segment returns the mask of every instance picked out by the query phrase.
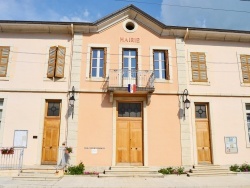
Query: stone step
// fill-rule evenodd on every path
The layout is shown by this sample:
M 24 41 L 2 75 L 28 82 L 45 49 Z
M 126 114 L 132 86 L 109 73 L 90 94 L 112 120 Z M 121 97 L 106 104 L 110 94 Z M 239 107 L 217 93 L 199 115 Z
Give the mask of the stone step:
M 219 169 L 217 168 L 221 169 L 222 167 L 218 165 L 196 165 L 192 167 L 195 169 Z
M 229 171 L 227 172 L 203 172 L 191 173 L 187 173 L 187 176 L 192 177 L 208 176 L 230 176 L 237 175 L 237 173 Z
M 196 165 L 192 168 L 194 169 L 190 169 L 189 173 L 186 174 L 189 176 L 193 176 L 191 177 L 198 176 L 224 176 L 233 175 L 237 175 L 237 173 L 233 172 L 231 172 L 228 168 L 219 166 L 220 165 Z
M 19 176 L 15 176 L 11 179 L 16 180 L 34 181 L 52 181 L 61 179 L 63 174 L 63 170 L 61 170 L 55 171 L 57 170 L 53 168 L 47 169 L 43 168 L 37 169 L 38 168 L 33 169 L 34 168 L 30 169 L 23 169 Z
M 159 174 L 99 174 L 98 178 L 99 176 L 99 178 L 112 177 L 142 177 L 146 178 L 144 177 L 151 178 L 163 178 L 164 176 L 164 175 L 157 173 Z
M 20 176 L 55 176 L 56 175 L 55 171 L 53 172 L 24 172 L 20 173 L 19 177 Z
M 11 178 L 13 179 L 11 180 L 16 180 L 31 181 L 57 181 L 61 179 L 63 177 L 61 176 L 57 177 L 59 176 L 15 176 Z
M 215 168 L 217 169 L 190 169 L 190 172 L 194 173 L 199 172 L 227 172 L 230 170 L 226 169 L 220 168 L 222 169 L 218 168 Z
M 148 170 L 132 169 L 120 169 L 122 170 L 117 169 L 115 170 L 105 170 L 105 174 L 158 174 L 158 171 L 152 170 Z

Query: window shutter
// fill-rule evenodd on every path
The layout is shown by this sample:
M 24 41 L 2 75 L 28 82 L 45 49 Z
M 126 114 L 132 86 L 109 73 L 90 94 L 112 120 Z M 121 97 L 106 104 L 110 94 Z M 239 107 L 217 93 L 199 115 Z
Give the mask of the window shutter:
M 165 53 L 165 57 L 166 69 L 166 79 L 169 80 L 170 80 L 169 67 L 170 69 L 169 64 L 169 57 L 168 50 L 164 50 L 166 51 L 163 53 Z
M 63 78 L 64 76 L 65 59 L 66 53 L 66 48 L 61 46 L 58 46 L 57 53 L 56 64 L 55 77 L 59 78 Z
M 106 73 L 107 59 L 107 48 L 104 48 L 104 58 L 103 71 L 103 78 L 106 78 Z
M 207 80 L 207 74 L 206 65 L 205 54 L 203 53 L 199 53 L 199 65 L 200 77 L 200 81 L 206 82 Z
M 194 52 L 192 53 L 191 54 L 191 60 L 192 76 L 192 80 L 196 82 L 207 82 L 207 75 L 206 60 L 205 53 L 200 53 Z
M 9 60 L 10 47 L 0 47 L 0 77 L 6 77 L 7 73 L 7 69 Z
M 242 55 L 241 58 L 241 66 L 242 72 L 243 82 L 246 83 L 250 83 L 250 56 L 246 55 Z
M 54 77 L 55 69 L 56 55 L 57 47 L 55 46 L 51 47 L 50 46 L 49 55 L 48 65 L 47 76 L 48 78 L 52 78 Z
M 90 61 L 89 74 L 89 78 L 93 77 L 92 76 L 91 74 L 92 72 L 92 59 L 93 49 L 91 47 L 90 57 Z
M 191 53 L 191 61 L 192 75 L 192 80 L 195 81 L 199 81 L 199 70 L 198 65 L 199 67 L 198 62 L 198 54 L 196 53 Z

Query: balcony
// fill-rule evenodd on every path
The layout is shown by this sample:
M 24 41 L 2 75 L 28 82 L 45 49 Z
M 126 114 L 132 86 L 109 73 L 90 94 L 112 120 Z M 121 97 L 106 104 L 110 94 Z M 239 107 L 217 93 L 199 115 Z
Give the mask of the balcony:
M 155 89 L 154 86 L 154 72 L 151 70 L 136 70 L 118 69 L 112 69 L 109 71 L 108 90 L 108 91 L 116 93 L 128 93 L 128 84 L 135 84 L 136 86 L 136 93 L 140 94 L 144 94 L 153 93 Z

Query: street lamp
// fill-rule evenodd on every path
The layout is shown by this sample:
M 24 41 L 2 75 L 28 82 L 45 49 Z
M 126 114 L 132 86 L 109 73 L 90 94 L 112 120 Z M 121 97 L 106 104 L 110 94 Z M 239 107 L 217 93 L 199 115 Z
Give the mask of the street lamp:
M 188 109 L 190 106 L 190 99 L 189 101 L 187 97 L 188 95 L 188 91 L 186 88 L 183 93 L 183 97 L 184 109 L 183 108 L 184 112 L 183 115 L 185 118 L 185 109 Z

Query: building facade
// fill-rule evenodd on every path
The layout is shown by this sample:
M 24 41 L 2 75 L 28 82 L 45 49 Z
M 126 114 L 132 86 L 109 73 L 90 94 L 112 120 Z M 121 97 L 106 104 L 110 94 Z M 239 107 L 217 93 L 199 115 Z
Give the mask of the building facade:
M 249 50 L 250 32 L 213 29 L 167 26 L 134 6 L 130 5 L 93 23 L 16 22 L 1 22 L 0 45 L 1 54 L 0 73 L 0 147 L 24 147 L 24 165 L 56 164 L 60 158 L 60 146 L 65 145 L 74 149 L 69 163 L 75 165 L 82 161 L 87 168 L 101 171 L 112 166 L 145 166 L 154 167 L 177 166 L 189 166 L 199 164 L 209 164 L 228 165 L 239 163 L 250 162 L 248 158 L 250 150 L 250 83 L 249 73 L 250 55 Z M 74 98 L 73 104 L 69 105 L 69 98 Z

